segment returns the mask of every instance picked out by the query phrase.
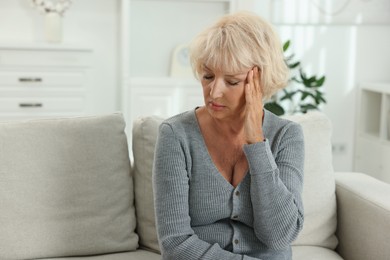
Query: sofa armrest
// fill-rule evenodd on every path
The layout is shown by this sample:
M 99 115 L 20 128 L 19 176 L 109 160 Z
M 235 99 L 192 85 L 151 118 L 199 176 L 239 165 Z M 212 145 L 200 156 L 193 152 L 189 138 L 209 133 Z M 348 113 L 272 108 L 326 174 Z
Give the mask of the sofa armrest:
M 337 250 L 342 257 L 347 260 L 390 259 L 390 185 L 365 174 L 353 172 L 336 172 L 336 188 L 338 224 L 337 225 L 337 235 L 339 239 L 339 244 Z

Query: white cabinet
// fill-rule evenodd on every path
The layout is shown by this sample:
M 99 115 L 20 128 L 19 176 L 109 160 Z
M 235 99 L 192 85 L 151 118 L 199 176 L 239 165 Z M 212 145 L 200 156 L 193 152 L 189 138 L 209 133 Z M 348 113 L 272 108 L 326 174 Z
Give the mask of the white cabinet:
M 357 129 L 356 137 L 354 170 L 364 172 L 384 181 L 390 183 L 390 83 L 364 83 L 360 85 L 358 98 Z
M 13 46 L 0 45 L 0 120 L 26 119 L 30 118 L 60 116 L 65 116 L 80 115 L 85 113 L 90 105 L 88 98 L 90 64 L 92 52 L 90 49 L 73 47 L 56 47 L 48 45 L 33 45 L 25 46 L 11 45 Z

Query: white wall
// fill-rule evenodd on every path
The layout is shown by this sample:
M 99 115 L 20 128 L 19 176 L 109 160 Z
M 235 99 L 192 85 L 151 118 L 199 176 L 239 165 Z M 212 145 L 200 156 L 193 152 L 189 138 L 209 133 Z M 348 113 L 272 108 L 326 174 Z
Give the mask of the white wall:
M 134 77 L 166 77 L 170 75 L 171 58 L 175 47 L 181 44 L 188 44 L 194 36 L 207 26 L 214 22 L 218 16 L 225 14 L 228 9 L 228 5 L 222 2 L 180 1 L 148 1 L 138 0 L 131 3 L 128 22 L 128 30 L 131 32 L 129 38 L 130 49 L 129 58 L 129 76 Z
M 104 113 L 119 110 L 118 65 L 118 46 L 119 30 L 118 5 L 117 1 L 95 0 L 75 0 L 70 8 L 65 14 L 63 20 L 63 44 L 74 45 L 79 45 L 93 49 L 94 55 L 92 81 L 93 82 L 91 96 L 94 104 L 92 113 Z M 45 42 L 44 33 L 44 16 L 30 6 L 30 0 L 0 0 L 0 43 L 14 44 L 33 43 L 40 43 Z

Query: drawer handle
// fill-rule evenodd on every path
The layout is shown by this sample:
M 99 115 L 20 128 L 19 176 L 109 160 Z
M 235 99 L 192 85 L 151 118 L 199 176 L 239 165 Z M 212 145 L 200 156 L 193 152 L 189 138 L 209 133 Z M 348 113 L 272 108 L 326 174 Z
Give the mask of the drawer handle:
M 25 83 L 26 82 L 42 82 L 42 78 L 25 77 L 24 77 L 20 78 L 19 77 L 19 82 Z
M 24 108 L 37 107 L 41 107 L 44 105 L 41 103 L 21 103 L 20 102 L 19 107 Z

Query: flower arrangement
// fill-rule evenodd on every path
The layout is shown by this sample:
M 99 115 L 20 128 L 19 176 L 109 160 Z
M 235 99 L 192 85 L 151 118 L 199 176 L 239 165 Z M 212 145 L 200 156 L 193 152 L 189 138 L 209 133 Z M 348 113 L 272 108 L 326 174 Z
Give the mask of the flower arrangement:
M 71 0 L 58 0 L 54 1 L 50 0 L 31 0 L 31 4 L 35 7 L 42 13 L 44 14 L 49 13 L 56 13 L 62 15 L 64 14 L 67 9 L 69 9 L 70 6 L 72 2 Z

